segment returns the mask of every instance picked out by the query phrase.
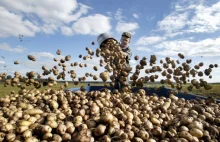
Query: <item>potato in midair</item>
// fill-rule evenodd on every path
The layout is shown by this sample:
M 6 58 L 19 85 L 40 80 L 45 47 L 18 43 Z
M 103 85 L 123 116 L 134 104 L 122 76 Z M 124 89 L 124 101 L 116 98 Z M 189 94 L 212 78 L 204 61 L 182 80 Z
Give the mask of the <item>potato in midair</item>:
M 20 63 L 17 59 L 16 61 L 14 61 L 15 66 L 16 65 Z
M 57 55 L 61 55 L 61 50 L 59 48 L 56 52 Z
M 107 72 L 103 72 L 101 73 L 100 74 L 100 78 L 104 81 L 102 82 L 106 82 L 107 81 L 109 77 L 109 73 Z

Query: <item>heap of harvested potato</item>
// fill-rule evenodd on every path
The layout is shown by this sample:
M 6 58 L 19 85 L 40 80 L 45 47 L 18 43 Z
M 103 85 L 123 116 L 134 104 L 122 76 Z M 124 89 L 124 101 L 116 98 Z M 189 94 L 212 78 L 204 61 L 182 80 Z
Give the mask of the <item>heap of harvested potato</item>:
M 169 98 L 159 97 L 156 95 L 149 96 L 143 89 L 139 89 L 136 93 L 129 92 L 129 88 L 125 87 L 121 93 L 116 90 L 112 91 L 106 89 L 88 92 L 84 91 L 78 91 L 74 93 L 70 91 L 61 91 L 49 89 L 40 92 L 38 89 L 28 90 L 21 95 L 17 94 L 13 92 L 9 95 L 0 99 L 0 141 L 29 142 L 40 142 L 54 141 L 59 142 L 63 141 L 82 142 L 90 142 L 94 141 L 107 142 L 115 141 L 126 142 L 170 142 L 174 141 L 193 142 L 191 141 L 200 142 L 204 141 L 217 142 L 220 138 L 220 105 L 216 103 L 214 99 L 210 98 L 206 100 L 194 100 L 188 101 L 171 94 Z
M 106 142 L 116 141 L 125 142 L 180 142 L 216 142 L 220 140 L 220 106 L 212 97 L 205 100 L 187 100 L 177 97 L 171 92 L 169 98 L 160 97 L 155 94 L 147 94 L 144 89 L 140 89 L 136 92 L 131 92 L 131 87 L 134 86 L 140 88 L 148 81 L 155 82 L 159 77 L 156 73 L 160 72 L 165 79 L 160 80 L 162 84 L 166 83 L 178 90 L 182 90 L 182 85 L 188 83 L 190 77 L 203 77 L 203 75 L 211 77 L 212 68 L 219 66 L 216 64 L 210 64 L 208 68 L 203 71 L 199 70 L 203 65 L 202 62 L 192 67 L 190 65 L 193 60 L 189 59 L 182 63 L 172 60 L 168 57 L 163 60 L 159 60 L 161 65 L 157 65 L 157 58 L 154 54 L 150 56 L 149 65 L 146 57 L 139 58 L 139 56 L 133 57 L 136 61 L 140 60 L 135 69 L 135 72 L 130 76 L 131 86 L 126 86 L 120 91 L 116 89 L 112 91 L 105 89 L 87 92 L 83 86 L 81 90 L 74 93 L 70 91 L 62 90 L 69 85 L 67 81 L 57 90 L 51 89 L 52 86 L 57 84 L 57 80 L 66 80 L 66 76 L 69 75 L 76 86 L 80 81 L 85 81 L 87 77 L 91 77 L 95 80 L 101 79 L 105 83 L 109 80 L 111 80 L 110 86 L 114 86 L 115 79 L 120 73 L 121 77 L 120 83 L 124 84 L 132 68 L 126 66 L 126 57 L 122 54 L 119 44 L 113 38 L 104 42 L 95 52 L 87 47 L 86 50 L 89 55 L 78 55 L 83 60 L 89 60 L 94 58 L 92 56 L 101 57 L 99 65 L 93 67 L 94 73 L 87 73 L 83 76 L 79 77 L 73 68 L 77 66 L 85 68 L 88 64 L 75 62 L 69 63 L 72 56 L 68 55 L 63 58 L 53 58 L 57 64 L 52 69 L 42 66 L 42 75 L 33 71 L 27 72 L 25 76 L 16 71 L 12 78 L 6 79 L 5 86 L 10 85 L 21 89 L 17 92 L 13 91 L 7 96 L 0 98 L 0 141 L 28 142 L 43 141 L 41 142 L 54 141 L 91 142 L 95 141 Z M 211 89 L 207 82 L 201 78 L 200 80 L 192 79 L 188 88 L 189 92 L 194 88 L 198 89 L 203 86 L 206 89 Z M 7 73 L 0 73 L 0 80 L 7 77 Z M 32 61 L 37 61 L 33 55 L 28 55 L 28 59 Z M 140 71 L 144 69 L 147 76 L 140 76 Z M 34 85 L 35 89 L 27 90 L 26 86 Z M 42 91 L 37 90 L 44 85 L 49 87 Z M 186 57 L 180 53 L 178 55 L 181 60 Z M 98 73 L 99 68 L 105 68 L 104 72 Z M 55 54 L 61 55 L 62 51 L 58 49 Z M 67 64 L 70 64 L 71 69 L 67 69 Z M 42 76 L 47 78 L 42 82 Z M 15 61 L 14 64 L 19 64 L 19 61 Z M 56 78 L 49 75 L 53 74 Z M 92 45 L 96 44 L 93 41 Z

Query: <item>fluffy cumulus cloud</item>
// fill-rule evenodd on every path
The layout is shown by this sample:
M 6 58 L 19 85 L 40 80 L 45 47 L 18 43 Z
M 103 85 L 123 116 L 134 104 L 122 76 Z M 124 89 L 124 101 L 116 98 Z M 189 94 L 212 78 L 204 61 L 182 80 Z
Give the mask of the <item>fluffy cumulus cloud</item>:
M 136 50 L 149 52 L 152 51 L 150 48 L 146 47 L 137 47 Z
M 220 56 L 220 36 L 219 38 L 213 39 L 206 39 L 198 41 L 192 42 L 194 41 L 184 40 L 179 40 L 165 41 L 155 46 L 156 48 L 161 49 L 163 50 L 156 53 L 160 55 L 165 55 L 169 54 L 171 56 L 177 55 L 180 51 L 181 52 L 188 56 Z
M 92 15 L 85 17 L 83 17 L 79 19 L 74 23 L 73 23 L 72 27 L 64 26 L 61 27 L 61 30 L 62 34 L 69 36 L 76 34 L 84 34 L 93 35 L 97 35 L 104 32 L 109 32 L 111 29 L 112 28 L 110 22 L 110 17 L 105 16 L 100 14 L 94 14 L 96 15 Z M 101 21 L 103 22 L 100 22 Z
M 1 43 L 0 46 L 0 50 L 3 50 L 13 52 L 22 53 L 28 49 L 20 46 L 18 46 L 14 48 L 12 48 L 9 44 L 5 43 Z
M 184 1 L 176 4 L 174 8 L 176 8 L 170 14 L 166 16 L 160 21 L 158 21 L 157 26 L 158 26 L 158 30 L 163 31 L 165 31 L 167 36 L 173 37 L 174 36 L 186 33 L 212 33 L 220 30 L 220 13 L 219 9 L 220 5 L 220 2 L 212 3 L 208 5 L 203 1 Z
M 139 27 L 138 23 L 134 22 L 129 22 L 131 23 L 127 22 L 129 23 L 125 22 L 118 22 L 117 26 L 116 27 L 116 31 L 119 32 L 123 32 L 127 31 L 134 35 L 135 34 L 135 30 L 139 28 Z
M 38 16 L 41 20 L 47 23 L 61 22 L 62 21 L 67 23 L 73 20 L 74 19 L 74 15 L 71 13 L 76 10 L 78 6 L 78 4 L 76 0 L 65 0 L 61 1 L 57 0 L 52 1 L 48 0 L 38 0 L 40 1 L 31 0 L 27 1 L 23 0 L 19 1 L 15 1 L 12 3 L 6 0 L 2 0 L 0 3 L 1 5 L 5 7 L 9 10 L 13 12 L 21 14 L 23 12 L 27 14 L 34 14 Z
M 148 36 L 150 37 L 142 36 L 144 37 L 140 37 L 135 44 L 138 45 L 148 45 L 157 43 L 165 39 L 165 38 L 158 36 Z
M 158 22 L 158 25 L 160 30 L 164 30 L 169 33 L 178 31 L 178 30 L 182 29 L 185 25 L 185 24 L 187 21 L 188 17 L 187 13 L 180 13 L 182 14 L 177 13 L 173 12 L 175 13 L 172 13 L 164 18 L 163 20 Z
M 94 14 L 96 15 L 92 15 L 85 17 L 83 17 L 77 20 L 77 22 L 75 22 L 72 26 L 73 33 L 78 34 L 86 34 L 97 35 L 104 32 L 109 32 L 111 29 L 110 18 L 100 14 Z
M 55 24 L 52 23 L 48 24 L 44 24 L 41 28 L 42 31 L 47 34 L 54 34 L 57 30 L 58 32 L 58 26 Z
M 73 35 L 73 31 L 72 28 L 71 28 L 67 26 L 62 26 L 61 29 L 62 34 L 69 36 Z
M 195 8 L 195 11 L 196 15 L 192 18 L 188 24 L 189 24 L 189 28 L 188 32 L 214 32 L 220 30 L 220 2 L 219 2 L 215 4 L 214 4 L 210 7 L 202 5 L 199 5 L 199 6 Z
M 5 64 L 5 61 L 1 61 L 0 59 L 0 64 Z
M 29 36 L 34 36 L 36 32 L 39 32 L 40 30 L 41 29 L 34 24 L 28 20 L 23 20 L 23 17 L 20 15 L 10 12 L 6 9 L 4 7 L 0 7 L 0 37 L 17 36 L 21 33 L 24 35 Z
M 32 0 L 28 1 L 20 0 L 22 1 L 15 1 L 12 3 L 6 0 L 2 0 L 0 3 L 0 37 L 18 36 L 19 33 L 25 36 L 35 36 L 36 33 L 42 32 L 48 34 L 55 34 L 56 32 L 60 32 L 65 35 L 84 34 L 96 35 L 102 31 L 107 32 L 111 29 L 110 21 L 109 17 L 99 14 L 83 17 L 93 8 L 79 2 L 78 4 L 76 0 L 63 0 L 61 1 L 57 0 L 53 1 L 49 0 L 42 0 L 36 1 Z M 102 20 L 104 22 L 98 22 Z
M 126 18 L 123 14 L 122 11 L 123 13 L 123 9 L 120 9 L 120 8 L 116 11 L 115 15 L 115 19 L 118 21 L 116 27 L 116 31 L 120 33 L 123 32 L 128 31 L 126 32 L 130 32 L 133 36 L 135 33 L 135 29 L 136 31 L 139 27 L 139 24 L 136 22 L 130 22 L 126 21 L 125 22 Z M 137 17 L 138 15 L 136 14 L 135 16 Z

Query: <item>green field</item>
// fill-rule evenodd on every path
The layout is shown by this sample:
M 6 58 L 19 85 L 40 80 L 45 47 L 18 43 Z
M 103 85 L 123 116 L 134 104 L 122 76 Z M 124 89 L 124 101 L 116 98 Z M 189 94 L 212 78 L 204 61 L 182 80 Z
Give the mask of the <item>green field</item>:
M 203 89 L 205 88 L 195 89 L 195 88 L 190 92 L 186 89 L 189 84 L 187 84 L 183 87 L 182 91 L 187 91 L 188 93 L 200 95 L 205 96 L 212 96 L 217 99 L 220 99 L 220 84 L 210 84 L 212 87 L 212 89 L 208 90 Z M 4 84 L 2 83 L 0 83 L 0 97 L 2 97 L 9 94 L 12 90 L 16 92 L 20 91 L 18 87 L 14 87 L 10 86 L 4 87 Z M 159 83 L 146 83 L 144 87 L 155 87 L 157 88 L 163 86 Z M 77 85 L 72 84 L 74 83 L 69 83 L 68 87 L 65 89 L 72 88 L 88 85 L 86 84 L 88 83 L 80 83 Z M 58 83 L 56 86 L 50 87 L 56 90 L 58 90 L 63 83 Z M 91 86 L 103 86 L 103 83 L 90 83 Z M 28 90 L 34 88 L 33 86 L 27 86 L 26 89 Z M 38 90 L 43 90 L 49 88 L 47 87 L 42 87 Z M 171 88 L 167 85 L 163 85 L 166 87 Z
M 4 83 L 1 82 L 0 85 L 0 97 L 2 97 L 6 95 L 10 94 L 11 90 L 12 91 L 18 92 L 20 89 L 21 88 L 15 87 L 10 86 L 4 87 Z M 80 83 L 77 85 L 72 84 L 74 83 L 69 83 L 68 87 L 65 88 L 65 89 L 78 87 L 88 85 L 84 83 Z M 62 83 L 58 83 L 58 84 L 52 87 L 51 88 L 55 90 L 61 89 L 60 88 L 60 86 L 64 84 Z M 35 86 L 25 86 L 27 91 L 28 90 L 35 88 L 33 87 Z M 46 89 L 50 87 L 45 86 L 47 87 L 41 87 L 39 90 L 41 91 Z M 93 85 L 99 85 L 97 84 L 90 84 Z
M 188 84 L 184 85 L 181 91 L 186 92 L 192 94 L 194 94 L 209 97 L 207 96 L 211 96 L 217 99 L 220 99 L 220 84 L 218 83 L 211 83 L 213 84 L 208 84 L 212 86 L 212 89 L 208 90 L 206 90 L 202 87 L 199 89 L 193 88 L 193 90 L 192 91 L 188 91 L 187 88 L 190 84 Z M 144 86 L 148 87 L 161 87 L 162 85 L 158 83 L 159 84 L 149 84 L 151 85 L 147 84 Z M 168 85 L 164 85 L 165 87 L 170 88 L 172 88 Z

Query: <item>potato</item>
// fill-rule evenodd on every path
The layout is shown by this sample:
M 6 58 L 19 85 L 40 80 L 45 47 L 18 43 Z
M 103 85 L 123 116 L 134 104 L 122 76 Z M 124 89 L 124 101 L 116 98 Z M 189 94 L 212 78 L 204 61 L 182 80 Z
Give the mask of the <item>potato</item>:
M 90 142 L 92 138 L 91 135 L 91 131 L 89 130 L 83 130 L 77 133 L 74 133 L 72 137 L 75 138 L 71 140 L 74 142 L 88 142 L 86 141 Z
M 14 141 L 16 137 L 16 134 L 12 133 L 8 133 L 7 135 L 6 133 L 6 140 L 9 141 Z
M 136 55 L 134 58 L 135 60 L 139 60 L 139 56 Z
M 178 53 L 178 56 L 182 59 L 184 59 L 184 55 L 182 53 Z
M 106 126 L 101 124 L 100 124 L 95 128 L 94 133 L 96 136 L 100 136 L 104 134 L 106 129 Z
M 36 61 L 35 57 L 32 55 L 28 55 L 28 59 L 34 61 Z
M 27 121 L 23 120 L 19 122 L 19 125 L 22 126 L 29 126 L 33 123 L 31 121 Z M 29 117 L 29 119 L 30 119 L 30 118 Z
M 199 138 L 203 137 L 203 133 L 200 129 L 194 128 L 193 128 L 189 130 L 189 132 L 191 135 L 196 137 Z
M 196 128 L 202 130 L 203 130 L 203 124 L 202 123 L 198 121 L 195 121 L 191 123 L 188 127 L 189 128 Z
M 30 110 L 25 110 L 24 113 L 27 114 L 31 115 L 42 114 L 44 112 L 42 110 L 38 109 L 28 109 Z
M 32 131 L 30 130 L 26 130 L 22 135 L 25 139 L 31 137 L 32 137 Z
M 57 55 L 61 55 L 61 50 L 59 48 L 56 52 Z
M 95 66 L 92 68 L 96 71 L 98 71 L 98 67 L 96 66 Z
M 20 63 L 17 59 L 16 61 L 14 61 L 15 66 L 16 65 Z
M 179 135 L 181 138 L 184 138 L 188 140 L 188 141 L 192 141 L 193 137 L 192 136 L 189 132 L 185 131 L 181 131 Z
M 107 81 L 109 77 L 109 73 L 107 72 L 103 72 L 99 74 L 101 75 L 99 77 L 104 81 L 102 82 L 106 82 Z

